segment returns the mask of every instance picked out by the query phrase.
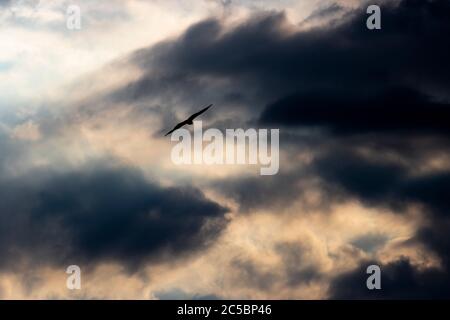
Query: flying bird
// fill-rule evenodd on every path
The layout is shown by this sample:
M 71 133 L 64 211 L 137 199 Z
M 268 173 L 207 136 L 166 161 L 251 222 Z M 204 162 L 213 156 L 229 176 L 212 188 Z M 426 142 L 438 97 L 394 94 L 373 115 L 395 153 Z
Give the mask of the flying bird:
M 192 125 L 194 119 L 205 112 L 211 107 L 214 105 L 212 104 L 210 104 L 210 105 L 198 112 L 194 114 L 193 114 L 187 119 L 177 124 L 172 130 L 165 134 L 165 136 L 166 136 L 185 125 Z

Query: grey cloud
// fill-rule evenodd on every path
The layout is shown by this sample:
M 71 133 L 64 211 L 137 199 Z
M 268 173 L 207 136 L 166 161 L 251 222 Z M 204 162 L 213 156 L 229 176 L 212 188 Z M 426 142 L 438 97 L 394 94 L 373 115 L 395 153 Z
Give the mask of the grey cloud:
M 7 5 L 11 4 L 12 0 L 0 0 L 0 6 L 9 6 Z
M 430 268 L 423 270 L 410 262 L 407 258 L 401 259 L 384 265 L 378 262 L 373 262 L 382 266 L 382 274 L 383 290 L 369 291 L 365 286 L 365 268 L 369 264 L 364 262 L 358 268 L 338 277 L 332 281 L 330 292 L 331 298 L 346 299 L 417 299 L 444 298 L 449 297 L 450 291 L 449 281 L 450 267 L 450 244 L 448 235 L 450 230 L 449 202 L 446 191 L 450 186 L 450 175 L 448 171 L 418 175 L 407 167 L 394 163 L 369 160 L 351 153 L 343 154 L 328 155 L 326 160 L 317 161 L 319 175 L 323 176 L 325 184 L 335 186 L 335 190 L 344 192 L 349 197 L 357 198 L 367 206 L 376 207 L 387 207 L 398 213 L 404 212 L 407 204 L 415 203 L 421 205 L 422 211 L 427 221 L 410 240 L 424 245 L 439 257 L 443 268 Z M 352 244 L 370 253 L 387 240 L 383 237 L 366 235 L 352 240 Z
M 420 270 L 415 266 L 405 257 L 396 261 L 384 265 L 377 261 L 366 261 L 362 263 L 354 270 L 338 277 L 332 282 L 330 290 L 330 298 L 333 299 L 448 299 L 450 296 L 450 291 L 448 271 L 444 271 L 434 268 Z M 382 290 L 368 290 L 366 284 L 367 277 L 366 268 L 373 264 L 380 265 Z
M 403 0 L 394 5 L 383 6 L 383 29 L 374 33 L 365 28 L 366 13 L 362 8 L 348 13 L 343 21 L 329 26 L 287 34 L 283 29 L 288 23 L 283 13 L 264 13 L 228 30 L 219 20 L 211 19 L 195 24 L 179 37 L 135 52 L 127 60 L 144 71 L 141 78 L 103 96 L 96 97 L 100 103 L 89 103 L 86 113 L 88 118 L 102 108 L 112 108 L 116 102 L 123 102 L 134 108 L 135 115 L 161 116 L 165 122 L 172 122 L 178 109 L 188 112 L 213 102 L 220 112 L 206 114 L 204 118 L 229 127 L 237 122 L 254 123 L 259 126 L 281 126 L 283 137 L 289 137 L 289 145 L 282 143 L 292 156 L 303 146 L 314 155 L 312 165 L 268 179 L 264 177 L 231 179 L 211 182 L 213 186 L 239 202 L 242 210 L 289 205 L 302 195 L 302 179 L 319 179 L 329 202 L 358 198 L 366 206 L 387 206 L 400 213 L 410 203 L 422 204 L 430 225 L 420 229 L 415 238 L 438 254 L 444 262 L 448 261 L 448 201 L 445 191 L 449 189 L 449 172 L 414 175 L 413 168 L 427 161 L 437 150 L 448 151 L 449 89 L 450 84 L 449 43 L 446 37 L 450 30 L 448 1 Z M 47 260 L 56 263 L 76 258 L 91 262 L 114 260 L 133 267 L 165 251 L 181 254 L 201 247 L 216 236 L 226 222 L 223 216 L 226 209 L 204 198 L 200 192 L 178 188 L 164 188 L 146 180 L 129 168 L 107 168 L 102 164 L 61 173 L 33 172 L 28 176 L 0 180 L 1 209 L 0 240 L 3 267 L 10 261 L 21 262 L 21 252 L 42 263 Z M 388 290 L 384 297 L 423 297 L 420 292 L 428 292 L 430 297 L 448 297 L 448 288 L 439 289 L 439 282 L 448 280 L 449 269 L 418 271 L 406 259 L 386 265 Z M 277 274 L 263 270 L 252 261 L 241 259 L 233 264 L 244 284 L 259 289 L 269 289 L 279 279 Z M 292 267 L 302 258 L 301 249 L 279 246 L 286 269 L 280 271 L 293 284 L 321 277 L 310 268 L 298 269 Z M 369 297 L 360 288 L 360 269 L 334 280 L 330 293 L 332 297 Z M 383 240 L 366 238 L 354 239 L 354 244 L 369 251 Z M 364 148 L 372 150 L 378 157 L 364 157 L 356 151 Z M 298 129 L 307 129 L 311 142 L 298 133 Z M 239 116 L 235 123 L 230 111 Z M 350 284 L 345 292 L 344 280 Z
M 347 152 L 331 152 L 318 159 L 315 164 L 317 174 L 324 179 L 324 183 L 333 185 L 349 194 L 358 198 L 370 206 L 385 205 L 390 206 L 395 210 L 401 210 L 405 204 L 414 202 L 426 205 L 429 211 L 438 216 L 447 216 L 450 208 L 445 191 L 450 185 L 450 172 L 446 171 L 417 175 L 406 166 L 392 161 L 382 161 L 366 158 L 347 150 Z
M 241 258 L 237 258 L 232 261 L 231 266 L 232 270 L 236 273 L 236 281 L 245 287 L 255 288 L 261 291 L 268 291 L 279 280 L 277 275 L 275 271 L 271 270 L 265 270 L 257 263 L 250 259 Z M 240 297 L 241 299 L 244 297 Z
M 448 76 L 449 66 L 446 58 L 450 49 L 447 42 L 438 36 L 449 30 L 446 1 L 423 1 L 407 0 L 397 6 L 386 3 L 383 7 L 383 29 L 373 33 L 365 27 L 366 12 L 356 10 L 340 23 L 332 26 L 297 32 L 286 36 L 282 26 L 289 24 L 282 13 L 260 15 L 229 31 L 217 20 L 208 20 L 194 25 L 176 40 L 164 42 L 155 47 L 140 50 L 129 59 L 148 72 L 142 79 L 128 85 L 114 94 L 115 99 L 138 99 L 147 97 L 157 92 L 177 89 L 177 93 L 189 102 L 198 97 L 208 96 L 207 91 L 215 85 L 219 79 L 228 79 L 234 84 L 226 89 L 244 94 L 254 91 L 258 93 L 256 103 L 279 99 L 294 93 L 320 92 L 320 96 L 333 98 L 335 92 L 344 95 L 365 94 L 369 97 L 391 86 L 402 87 L 412 87 L 420 92 L 423 88 L 434 93 L 441 92 L 450 82 Z M 210 98 L 224 99 L 216 93 L 209 93 Z M 255 111 L 262 109 L 260 104 L 249 106 Z M 424 35 L 418 38 L 417 31 Z
M 216 189 L 237 201 L 240 206 L 240 210 L 243 212 L 258 208 L 278 208 L 288 206 L 294 199 L 302 196 L 302 189 L 306 188 L 306 184 L 310 182 L 307 172 L 303 172 L 299 168 L 297 172 L 281 173 L 277 175 L 263 179 L 259 177 L 245 177 L 225 179 L 218 180 L 211 183 L 212 187 Z
M 318 282 L 326 278 L 325 274 L 321 273 L 314 261 L 310 261 L 308 254 L 313 250 L 308 243 L 296 242 L 280 242 L 275 245 L 274 250 L 279 257 L 281 262 L 280 265 L 274 266 L 270 269 L 248 258 L 242 257 L 235 258 L 232 262 L 230 266 L 235 275 L 237 281 L 249 287 L 254 288 L 260 291 L 265 291 L 269 292 L 278 285 L 289 288 L 296 288 L 302 285 L 308 285 L 314 282 Z
M 330 3 L 330 4 L 315 10 L 299 24 L 303 25 L 307 23 L 314 22 L 319 22 L 319 23 L 324 21 L 324 19 L 336 19 L 339 14 L 343 14 L 347 12 L 346 8 L 345 8 L 341 5 L 337 3 Z M 329 20 L 328 23 L 330 23 Z
M 148 181 L 135 169 L 103 163 L 99 163 L 68 171 L 36 170 L 28 176 L 1 179 L 0 194 L 2 201 L 0 205 L 0 252 L 2 256 L 1 267 L 6 268 L 19 267 L 23 264 L 32 263 L 36 265 L 71 263 L 89 266 L 108 261 L 117 262 L 133 270 L 142 264 L 164 253 L 172 257 L 191 252 L 206 246 L 218 235 L 226 224 L 224 214 L 227 209 L 205 198 L 201 192 L 193 188 L 176 187 L 164 188 L 153 182 Z
M 284 242 L 278 244 L 276 248 L 282 260 L 283 269 L 284 269 L 286 285 L 289 287 L 294 287 L 301 284 L 308 284 L 313 281 L 317 281 L 321 279 L 323 275 L 314 264 L 310 262 L 308 256 L 305 254 L 313 250 L 301 243 L 291 242 Z
M 220 300 L 221 298 L 214 294 L 193 294 L 180 289 L 174 289 L 168 290 L 155 292 L 154 295 L 157 299 L 162 300 Z
M 368 234 L 366 235 L 360 236 L 356 238 L 351 241 L 351 244 L 365 251 L 370 253 L 375 251 L 379 248 L 383 246 L 390 239 L 384 235 L 380 234 Z

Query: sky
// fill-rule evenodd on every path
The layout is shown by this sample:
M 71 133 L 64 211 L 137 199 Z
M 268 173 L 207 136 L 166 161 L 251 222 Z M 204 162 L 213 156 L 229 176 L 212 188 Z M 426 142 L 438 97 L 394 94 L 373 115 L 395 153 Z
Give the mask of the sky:
M 450 186 L 450 41 L 450 3 L 445 0 L 386 0 L 382 1 L 318 0 L 153 0 L 72 1 L 0 0 L 0 299 L 429 299 L 450 297 L 450 223 L 448 193 Z M 163 135 L 180 121 L 212 102 L 214 106 L 200 117 L 205 127 L 223 130 L 230 128 L 280 129 L 280 166 L 277 175 L 261 176 L 256 165 L 174 165 L 170 155 L 175 142 Z M 77 264 L 82 270 L 82 289 L 68 290 L 66 267 Z M 372 3 L 381 7 L 381 30 L 368 30 L 366 8 Z M 367 266 L 381 266 L 382 290 L 367 290 Z M 68 30 L 66 10 L 72 4 L 81 9 L 81 30 Z

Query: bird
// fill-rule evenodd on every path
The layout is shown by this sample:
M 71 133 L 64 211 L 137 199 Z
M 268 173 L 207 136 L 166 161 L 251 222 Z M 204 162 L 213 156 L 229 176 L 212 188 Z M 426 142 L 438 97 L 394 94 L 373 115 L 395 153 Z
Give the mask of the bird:
M 205 112 L 211 107 L 214 105 L 212 104 L 210 104 L 210 105 L 196 113 L 192 114 L 189 118 L 177 124 L 172 130 L 165 134 L 165 136 L 166 136 L 185 125 L 192 125 L 194 119 Z

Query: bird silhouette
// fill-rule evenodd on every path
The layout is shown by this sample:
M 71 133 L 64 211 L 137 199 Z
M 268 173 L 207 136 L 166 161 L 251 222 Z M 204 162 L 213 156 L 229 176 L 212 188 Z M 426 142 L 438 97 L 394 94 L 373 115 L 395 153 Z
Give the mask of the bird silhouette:
M 187 119 L 177 124 L 172 130 L 165 134 L 165 136 L 166 136 L 185 125 L 191 125 L 193 124 L 193 120 L 200 115 L 205 112 L 211 107 L 214 105 L 212 104 L 210 104 L 210 105 L 198 112 L 193 114 Z

